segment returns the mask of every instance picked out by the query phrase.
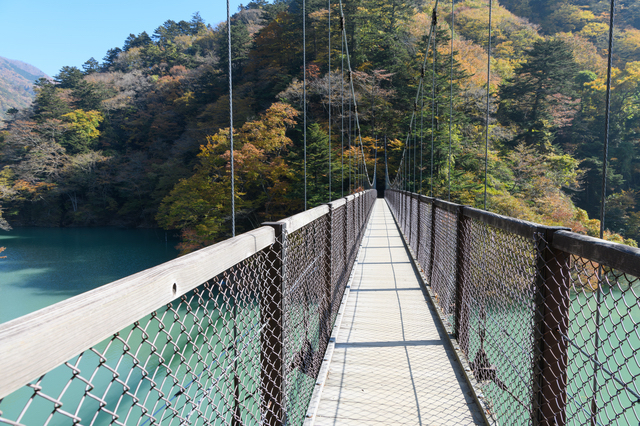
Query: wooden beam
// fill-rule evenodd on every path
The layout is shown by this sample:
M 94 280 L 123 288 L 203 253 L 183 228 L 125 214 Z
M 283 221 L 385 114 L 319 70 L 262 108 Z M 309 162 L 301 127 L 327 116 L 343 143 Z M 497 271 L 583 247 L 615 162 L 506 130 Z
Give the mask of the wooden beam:
M 287 233 L 291 234 L 292 233 L 308 224 L 325 215 L 329 213 L 329 206 L 325 204 L 287 218 L 278 222 L 285 224 Z

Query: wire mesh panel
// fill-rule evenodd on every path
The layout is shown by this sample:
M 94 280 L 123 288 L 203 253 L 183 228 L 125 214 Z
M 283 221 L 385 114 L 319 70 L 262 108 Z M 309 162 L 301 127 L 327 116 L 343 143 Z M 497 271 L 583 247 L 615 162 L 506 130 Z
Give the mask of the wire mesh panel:
M 410 210 L 411 206 L 410 201 L 411 201 L 410 197 L 410 193 L 406 192 L 402 192 L 402 201 L 403 205 L 402 209 L 403 215 L 402 225 L 403 223 L 402 230 L 404 234 L 407 238 L 410 234 L 410 218 L 411 212 Z
M 467 356 L 476 379 L 479 383 L 490 411 L 503 424 L 519 425 L 526 424 L 531 420 L 531 407 L 533 387 L 534 339 L 534 297 L 536 290 L 536 267 L 538 259 L 537 245 L 532 237 L 526 238 L 488 225 L 477 220 L 466 219 L 462 221 L 462 259 L 460 307 L 458 330 L 458 339 L 462 350 Z
M 432 233 L 432 224 L 433 204 L 420 200 L 420 207 L 419 224 L 418 222 L 420 238 L 418 243 L 417 260 L 422 269 L 431 283 L 430 273 L 431 269 Z
M 640 280 L 637 276 L 581 256 L 571 255 L 568 262 L 569 298 L 566 308 L 569 316 L 567 333 L 563 337 L 566 341 L 568 366 L 566 376 L 567 424 L 620 425 L 640 425 L 640 362 L 637 355 L 640 350 Z
M 228 270 L 87 350 L 0 401 L 0 423 L 33 425 L 48 424 L 140 425 L 153 424 L 188 424 L 197 425 L 258 424 L 261 416 L 260 335 L 263 324 L 260 308 L 260 300 L 264 286 L 269 285 L 265 273 L 269 250 L 263 250 Z
M 353 243 L 347 239 L 347 225 L 348 227 L 346 204 L 331 210 L 331 271 L 332 275 L 331 304 L 332 310 L 331 321 L 332 325 L 335 320 L 346 285 L 350 275 L 351 268 L 347 266 L 354 263 L 348 263 L 348 250 Z
M 384 195 L 386 200 L 393 215 L 397 218 L 398 214 L 396 205 L 397 201 L 397 192 L 398 191 L 386 189 Z
M 283 284 L 284 310 L 284 324 L 285 411 L 288 423 L 299 424 L 303 421 L 328 342 L 331 324 L 329 250 L 330 216 L 327 214 L 296 231 L 286 235 L 284 252 L 285 276 Z
M 417 196 L 413 195 L 415 196 L 410 196 L 411 209 L 410 220 L 410 245 L 415 254 L 417 251 L 417 247 L 419 235 L 418 236 L 419 226 L 419 217 L 418 206 L 419 202 Z
M 453 333 L 455 325 L 456 281 L 457 243 L 457 215 L 449 211 L 437 208 L 435 217 L 433 257 L 433 262 L 431 270 L 431 285 L 438 304 L 447 323 L 446 327 Z
M 350 244 L 347 248 L 347 264 L 352 265 L 355 261 L 357 255 L 358 249 L 357 245 L 355 243 L 357 240 L 356 230 L 355 211 L 355 206 L 352 200 L 350 200 L 346 203 L 345 207 L 347 211 L 347 240 Z

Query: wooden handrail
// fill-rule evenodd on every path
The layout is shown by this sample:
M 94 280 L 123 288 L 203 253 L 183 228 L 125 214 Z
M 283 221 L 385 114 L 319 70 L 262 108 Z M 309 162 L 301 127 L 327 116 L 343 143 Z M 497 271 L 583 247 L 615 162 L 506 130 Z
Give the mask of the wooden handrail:
M 113 282 L 0 325 L 0 399 L 135 322 L 274 243 L 274 230 L 270 227 L 262 227 Z

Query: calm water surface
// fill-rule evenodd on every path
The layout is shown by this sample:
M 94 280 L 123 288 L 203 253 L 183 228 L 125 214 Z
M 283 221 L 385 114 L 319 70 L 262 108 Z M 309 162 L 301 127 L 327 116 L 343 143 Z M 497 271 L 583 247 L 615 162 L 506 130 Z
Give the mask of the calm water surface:
M 155 229 L 73 228 L 20 228 L 8 232 L 0 231 L 0 245 L 7 248 L 2 254 L 7 258 L 0 260 L 0 324 L 110 282 L 173 259 L 179 254 L 175 247 L 178 241 L 171 233 Z

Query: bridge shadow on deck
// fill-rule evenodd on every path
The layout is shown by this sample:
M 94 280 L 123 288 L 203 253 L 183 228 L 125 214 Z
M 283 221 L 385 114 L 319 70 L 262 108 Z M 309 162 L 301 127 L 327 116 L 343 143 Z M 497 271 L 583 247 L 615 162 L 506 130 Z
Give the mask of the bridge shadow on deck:
M 394 220 L 385 201 L 378 199 L 376 203 L 366 234 L 335 348 L 327 379 L 318 408 L 315 425 L 396 424 L 427 425 L 466 425 L 485 424 L 449 343 L 445 330 L 441 327 L 433 307 L 426 297 L 420 284 L 420 278 L 410 259 Z

